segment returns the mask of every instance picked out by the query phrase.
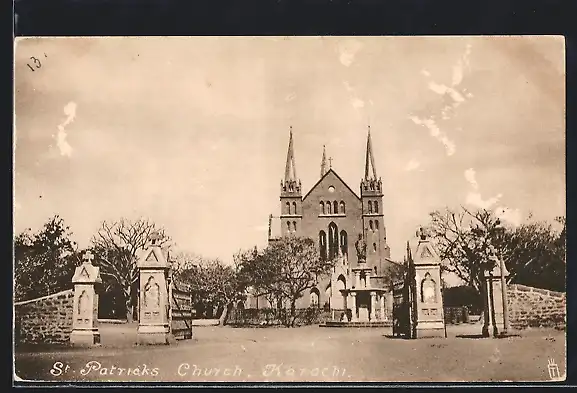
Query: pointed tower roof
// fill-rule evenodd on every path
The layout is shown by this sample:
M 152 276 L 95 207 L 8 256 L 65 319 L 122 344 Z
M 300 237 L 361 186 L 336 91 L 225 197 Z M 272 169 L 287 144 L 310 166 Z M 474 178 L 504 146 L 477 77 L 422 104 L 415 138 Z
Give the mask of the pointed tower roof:
M 325 175 L 327 171 L 326 156 L 326 148 L 324 144 L 323 147 L 323 151 L 321 163 L 321 169 L 320 176 L 321 178 Z
M 296 181 L 297 179 L 295 161 L 294 155 L 293 140 L 292 126 L 290 126 L 290 131 L 289 144 L 288 148 L 286 165 L 285 170 L 285 181 Z
M 374 162 L 374 159 L 372 151 L 372 146 L 370 130 L 370 126 L 368 126 L 367 146 L 366 151 L 365 175 L 364 180 L 377 180 L 376 170 Z

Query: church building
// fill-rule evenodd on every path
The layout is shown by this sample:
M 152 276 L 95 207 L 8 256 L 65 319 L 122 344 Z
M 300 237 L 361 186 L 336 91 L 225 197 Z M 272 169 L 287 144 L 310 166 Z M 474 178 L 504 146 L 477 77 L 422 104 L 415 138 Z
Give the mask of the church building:
M 308 192 L 303 193 L 301 182 L 297 176 L 292 128 L 290 132 L 284 177 L 280 185 L 280 215 L 269 215 L 268 241 L 272 242 L 284 236 L 291 235 L 311 238 L 316 242 L 321 258 L 338 258 L 337 265 L 330 276 L 321 280 L 318 285 L 300 298 L 297 303 L 297 308 L 305 308 L 310 306 L 327 307 L 336 310 L 347 310 L 347 291 L 355 287 L 355 280 L 358 288 L 358 268 L 359 263 L 354 243 L 362 236 L 366 245 L 366 261 L 362 261 L 362 269 L 366 274 L 367 286 L 374 288 L 388 288 L 390 284 L 386 274 L 388 267 L 394 262 L 390 260 L 390 250 L 387 244 L 386 230 L 383 212 L 383 203 L 382 180 L 377 174 L 369 127 L 367 138 L 364 174 L 361 179 L 358 194 L 342 180 L 331 164 L 327 165 L 326 153 L 323 147 L 319 179 Z M 264 298 L 253 298 L 247 306 L 261 308 L 270 307 Z

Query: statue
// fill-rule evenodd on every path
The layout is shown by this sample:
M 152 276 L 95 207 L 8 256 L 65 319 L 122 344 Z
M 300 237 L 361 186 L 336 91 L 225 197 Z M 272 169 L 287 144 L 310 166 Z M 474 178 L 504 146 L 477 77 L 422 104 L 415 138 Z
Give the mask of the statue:
M 367 246 L 362 234 L 358 234 L 358 239 L 355 243 L 356 251 L 357 251 L 358 263 L 362 263 L 366 262 L 366 252 Z
M 436 303 L 436 284 L 434 280 L 432 280 L 431 275 L 427 272 L 421 284 L 421 301 L 424 303 Z

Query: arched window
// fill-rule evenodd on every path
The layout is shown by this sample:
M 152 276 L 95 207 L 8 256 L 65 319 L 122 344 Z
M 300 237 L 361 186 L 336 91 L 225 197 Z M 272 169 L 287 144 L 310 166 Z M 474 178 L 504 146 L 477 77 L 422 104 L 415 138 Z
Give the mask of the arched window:
M 346 213 L 345 208 L 345 203 L 346 202 L 342 201 L 340 203 L 340 210 L 341 214 L 345 214 Z
M 374 230 L 373 225 L 373 221 L 371 220 L 369 220 L 369 228 L 372 232 Z
M 373 251 L 376 252 L 377 251 L 377 247 L 376 243 L 373 243 Z
M 286 202 L 286 214 L 290 214 L 290 203 L 288 202 Z
M 377 220 L 376 219 L 374 224 L 375 226 L 375 230 L 378 231 L 379 229 L 379 221 Z
M 293 221 L 293 231 L 296 232 L 297 230 L 296 221 Z
M 377 266 L 374 266 L 374 272 L 376 276 L 377 273 Z
M 344 230 L 343 229 L 340 233 L 340 241 L 341 251 L 342 255 L 348 255 L 348 239 L 347 232 Z
M 287 231 L 290 232 L 291 230 L 291 225 L 290 221 L 287 221 Z
M 339 234 L 337 225 L 333 222 L 331 222 L 328 228 L 329 232 L 328 237 L 329 259 L 333 260 L 333 258 L 337 257 L 338 253 L 339 238 Z
M 338 203 L 339 202 L 335 201 L 333 203 L 333 212 L 334 214 L 338 214 L 339 210 L 338 207 Z
M 325 205 L 323 201 L 322 200 L 319 204 L 320 212 L 320 214 L 325 214 Z
M 374 213 L 379 213 L 378 202 L 376 201 L 374 201 Z
M 294 202 L 292 203 L 293 207 L 293 214 L 295 214 L 296 216 L 297 212 L 297 207 L 296 202 Z
M 368 201 L 368 213 L 372 213 L 373 211 L 373 206 L 372 201 Z
M 326 234 L 322 229 L 319 233 L 319 246 L 320 256 L 322 260 L 326 260 L 327 256 Z
M 327 214 L 332 214 L 332 205 L 330 201 L 327 201 L 326 204 Z

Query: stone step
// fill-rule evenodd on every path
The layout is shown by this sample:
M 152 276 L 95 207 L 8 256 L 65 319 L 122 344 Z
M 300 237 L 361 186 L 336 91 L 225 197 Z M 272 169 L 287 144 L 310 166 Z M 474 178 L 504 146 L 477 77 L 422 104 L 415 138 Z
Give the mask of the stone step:
M 332 321 L 328 321 L 318 326 L 323 327 L 392 327 L 392 321 L 384 321 L 362 322 L 354 322 Z

